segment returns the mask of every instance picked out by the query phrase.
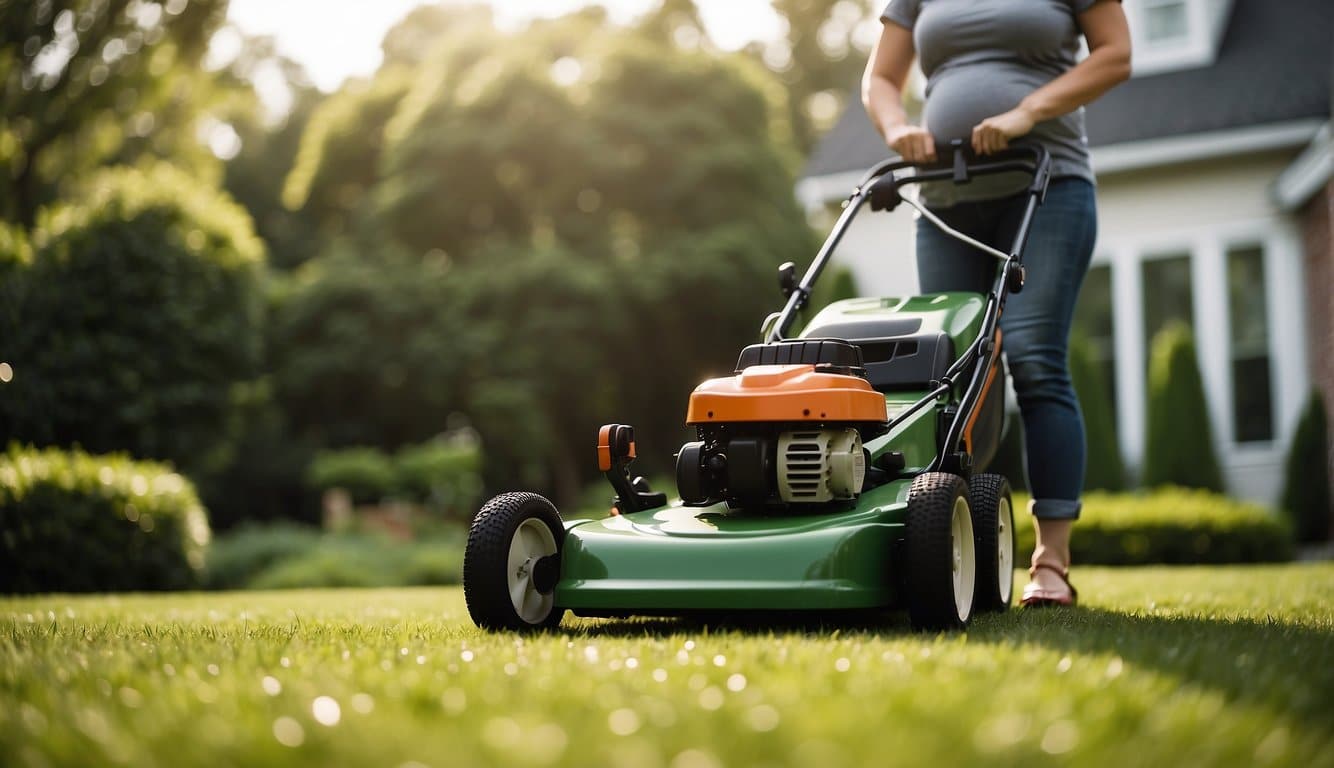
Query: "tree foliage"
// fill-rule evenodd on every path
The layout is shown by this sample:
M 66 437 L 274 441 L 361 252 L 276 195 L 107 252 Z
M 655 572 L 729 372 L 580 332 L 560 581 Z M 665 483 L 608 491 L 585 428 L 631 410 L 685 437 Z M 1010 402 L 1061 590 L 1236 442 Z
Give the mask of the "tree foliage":
M 316 218 L 303 210 L 289 210 L 283 203 L 284 181 L 294 165 L 302 137 L 314 111 L 324 103 L 323 96 L 313 85 L 300 65 L 277 52 L 272 37 L 242 37 L 238 55 L 215 76 L 227 96 L 217 110 L 236 133 L 240 149 L 227 161 L 222 181 L 223 188 L 251 214 L 257 233 L 268 247 L 270 265 L 279 269 L 291 269 L 315 255 L 319 246 Z M 252 83 L 262 78 L 273 88 L 283 88 L 290 102 L 278 114 L 261 100 Z
M 1174 485 L 1224 492 L 1204 389 L 1201 379 L 1192 331 L 1185 324 L 1175 323 L 1161 330 L 1152 340 L 1149 373 L 1147 435 L 1143 484 L 1147 487 Z
M 240 384 L 254 377 L 258 360 L 260 311 L 258 285 L 264 250 L 243 210 L 216 192 L 168 166 L 148 170 L 116 169 L 95 174 L 80 197 L 42 213 L 31 235 L 31 253 L 7 278 L 7 310 L 0 318 L 0 338 L 15 372 L 0 401 L 0 433 L 39 444 L 79 445 L 96 452 L 127 451 L 138 457 L 170 460 L 189 470 L 210 467 L 226 460 L 226 432 Z
M 619 420 L 639 426 L 650 468 L 664 469 L 684 434 L 682 416 L 689 390 L 703 375 L 730 372 L 739 347 L 755 339 L 760 319 L 778 302 L 777 291 L 758 291 L 781 261 L 807 259 L 811 240 L 791 192 L 793 155 L 782 87 L 744 56 L 678 48 L 641 30 L 611 28 L 593 11 L 539 24 L 492 45 L 503 34 L 488 27 L 445 38 L 425 59 L 405 91 L 376 103 L 395 107 L 361 122 L 336 116 L 368 113 L 353 93 L 314 116 L 288 187 L 290 204 L 307 191 L 309 206 L 351 167 L 360 185 L 332 216 L 354 222 L 336 251 L 303 269 L 275 310 L 276 392 L 297 433 L 314 445 L 395 447 L 428 438 L 455 413 L 465 414 L 482 436 L 485 480 L 492 488 L 527 485 L 570 500 L 597 472 L 583 457 L 600 423 Z M 354 160 L 346 163 L 332 147 L 347 147 Z
M 225 13 L 227 0 L 45 0 L 26 2 L 0 2 L 0 183 L 0 217 L 31 227 L 39 207 L 53 199 L 61 181 L 106 161 L 138 153 L 172 157 L 178 161 L 199 147 L 190 131 L 180 132 L 181 106 L 192 98 L 188 84 L 210 37 Z
M 786 34 L 783 40 L 772 43 L 759 52 L 762 58 L 782 79 L 788 90 L 792 124 L 797 144 L 803 153 L 809 152 L 847 104 L 850 97 L 855 99 L 856 85 L 872 43 L 879 32 L 879 23 L 873 19 L 883 5 L 861 0 L 773 0 L 773 6 L 786 23 Z

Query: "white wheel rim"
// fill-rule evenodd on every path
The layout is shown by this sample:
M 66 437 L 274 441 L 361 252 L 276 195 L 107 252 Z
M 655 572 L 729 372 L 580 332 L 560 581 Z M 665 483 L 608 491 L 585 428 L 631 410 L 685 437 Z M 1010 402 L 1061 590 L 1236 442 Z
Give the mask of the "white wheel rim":
M 537 624 L 547 618 L 553 608 L 554 594 L 540 594 L 533 581 L 534 569 L 539 559 L 557 553 L 554 537 L 548 527 L 539 519 L 529 518 L 520 523 L 512 537 L 507 564 L 507 583 L 511 601 L 518 616 L 530 624 Z
M 999 501 L 997 518 L 998 522 L 998 576 L 999 594 L 1002 604 L 1007 604 L 1011 601 L 1014 581 L 1014 545 L 1012 529 L 1013 521 L 1012 507 L 1009 499 L 1004 497 Z
M 976 569 L 974 542 L 970 511 L 966 501 L 962 496 L 954 501 L 951 524 L 952 576 L 957 615 L 961 622 L 966 622 L 969 617 L 974 594 Z

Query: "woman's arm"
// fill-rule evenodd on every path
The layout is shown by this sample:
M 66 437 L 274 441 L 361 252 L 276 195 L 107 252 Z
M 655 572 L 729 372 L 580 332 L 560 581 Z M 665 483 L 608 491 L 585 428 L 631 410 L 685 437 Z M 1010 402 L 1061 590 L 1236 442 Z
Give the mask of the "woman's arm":
M 986 119 L 974 128 L 971 141 L 973 149 L 980 154 L 989 154 L 1006 148 L 1010 139 L 1025 135 L 1039 122 L 1066 114 L 1090 102 L 1130 76 L 1131 66 L 1130 34 L 1120 2 L 1101 0 L 1077 17 L 1077 21 L 1088 43 L 1089 55 L 1068 71 L 1027 96 L 1015 109 Z
M 862 98 L 868 114 L 888 146 L 910 162 L 931 162 L 937 158 L 933 138 L 925 128 L 909 125 L 902 104 L 902 90 L 915 56 L 915 50 L 911 31 L 900 25 L 890 22 L 883 25 L 882 34 L 871 53 L 862 83 Z

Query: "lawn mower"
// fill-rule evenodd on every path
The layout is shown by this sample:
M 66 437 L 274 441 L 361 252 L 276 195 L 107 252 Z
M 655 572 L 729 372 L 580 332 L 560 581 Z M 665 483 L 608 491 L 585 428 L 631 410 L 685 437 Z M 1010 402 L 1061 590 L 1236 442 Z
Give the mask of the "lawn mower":
M 504 493 L 485 503 L 470 527 L 462 578 L 467 608 L 476 625 L 491 630 L 530 630 L 557 626 L 567 610 L 579 616 L 612 617 L 710 614 L 886 611 L 906 609 L 912 627 L 931 631 L 964 628 L 976 612 L 1007 610 L 1013 593 L 1014 529 L 1009 485 L 1003 476 L 982 472 L 994 455 L 1004 425 L 1006 378 L 998 320 L 1009 293 L 1022 290 L 1025 274 L 1021 256 L 1050 175 L 1049 157 L 1041 147 L 1017 147 L 982 158 L 955 141 L 945 162 L 923 166 L 892 158 L 869 170 L 848 198 L 837 223 L 799 282 L 790 262 L 778 270 L 786 305 L 763 322 L 762 342 L 742 349 L 733 376 L 703 381 L 690 396 L 685 420 L 698 434 L 676 452 L 676 500 L 628 472 L 638 450 L 632 426 L 610 423 L 598 431 L 597 461 L 617 495 L 609 516 L 564 521 L 552 503 L 536 493 Z M 988 295 L 954 292 L 895 298 L 862 298 L 838 301 L 821 310 L 794 338 L 787 337 L 847 228 L 864 205 L 891 212 L 905 202 L 934 225 L 997 260 L 996 280 Z M 1008 252 L 950 229 L 903 188 L 925 182 L 964 184 L 981 174 L 1027 173 L 1027 208 Z

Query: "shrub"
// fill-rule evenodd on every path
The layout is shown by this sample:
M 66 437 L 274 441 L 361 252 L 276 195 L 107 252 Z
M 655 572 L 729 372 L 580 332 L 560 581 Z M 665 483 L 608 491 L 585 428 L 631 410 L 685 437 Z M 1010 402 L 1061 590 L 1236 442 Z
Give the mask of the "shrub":
M 396 494 L 403 498 L 423 503 L 433 508 L 464 514 L 470 520 L 481 491 L 481 455 L 476 435 L 469 430 L 435 440 L 401 449 L 393 459 Z
M 179 589 L 197 586 L 202 571 L 204 550 L 210 536 L 208 520 L 188 480 L 161 464 L 133 461 L 123 456 L 93 456 L 82 451 L 36 450 L 12 445 L 0 457 L 0 561 L 0 592 L 70 592 Z
M 1153 339 L 1149 374 L 1148 417 L 1143 482 L 1146 487 L 1169 485 L 1193 487 L 1222 492 L 1223 484 L 1213 441 L 1211 424 L 1198 365 L 1192 332 L 1184 324 L 1176 323 L 1161 330 Z
M 258 574 L 248 584 L 249 588 L 260 589 L 374 587 L 390 586 L 394 584 L 392 567 L 396 564 L 397 556 L 388 557 L 376 547 L 353 542 L 327 543 L 306 553 L 276 563 Z
M 238 382 L 253 378 L 258 361 L 260 310 L 258 287 L 264 252 L 244 211 L 215 189 L 165 165 L 149 171 L 124 168 L 97 173 L 76 200 L 43 212 L 19 258 L 4 257 L 6 310 L 0 314 L 0 343 L 14 373 L 0 400 L 0 434 L 42 445 L 80 446 L 92 452 L 126 451 L 135 457 L 169 460 L 188 473 L 227 463 L 227 422 Z M 0 236 L 0 250 L 14 250 L 22 244 Z
M 248 525 L 216 538 L 207 550 L 205 585 L 211 589 L 237 589 L 246 587 L 254 576 L 279 563 L 299 557 L 315 549 L 325 535 L 317 528 L 290 524 L 274 524 L 265 526 Z
M 1098 490 L 1119 491 L 1125 487 L 1124 468 L 1118 444 L 1114 418 L 1110 406 L 1110 398 L 1093 358 L 1093 349 L 1087 338 L 1081 335 L 1071 337 L 1069 352 L 1069 370 L 1082 412 L 1086 431 L 1087 459 L 1084 491 Z
M 308 471 L 308 483 L 320 490 L 340 488 L 348 491 L 356 503 L 375 503 L 389 497 L 427 505 L 436 509 L 454 511 L 468 510 L 469 520 L 481 490 L 480 470 L 482 461 L 476 434 L 466 428 L 421 444 L 405 446 L 392 456 L 376 448 L 362 447 L 318 453 Z
M 1281 504 L 1281 508 L 1288 514 L 1295 528 L 1297 539 L 1302 542 L 1319 542 L 1327 540 L 1330 534 L 1331 504 L 1327 416 L 1323 400 L 1318 391 L 1313 390 L 1297 425 L 1285 465 L 1285 481 Z
M 1202 490 L 1169 487 L 1138 494 L 1089 493 L 1085 496 L 1082 515 L 1073 532 L 1071 542 L 1073 561 L 1077 564 L 1130 565 L 1153 564 L 1207 564 L 1289 561 L 1294 554 L 1290 529 L 1281 517 L 1263 507 Z M 1027 498 L 1015 498 L 1017 553 L 1032 553 L 1034 538 L 1031 516 L 1021 513 L 1027 509 Z
M 218 587 L 263 589 L 406 586 L 458 584 L 461 578 L 463 543 L 462 536 L 449 536 L 407 543 L 371 535 L 324 534 L 305 539 L 283 556 L 255 569 L 234 583 Z
M 267 525 L 250 525 L 215 538 L 207 553 L 206 586 L 211 589 L 404 586 L 456 584 L 460 581 L 466 530 L 458 525 L 435 524 L 428 533 L 419 533 L 420 538 L 410 542 L 397 541 L 381 535 L 364 533 L 327 533 L 313 527 L 278 523 Z
M 341 488 L 347 491 L 356 503 L 374 503 L 394 493 L 396 479 L 394 468 L 388 456 L 376 448 L 361 447 L 335 451 L 326 451 L 316 454 L 307 474 L 311 485 L 321 490 Z

